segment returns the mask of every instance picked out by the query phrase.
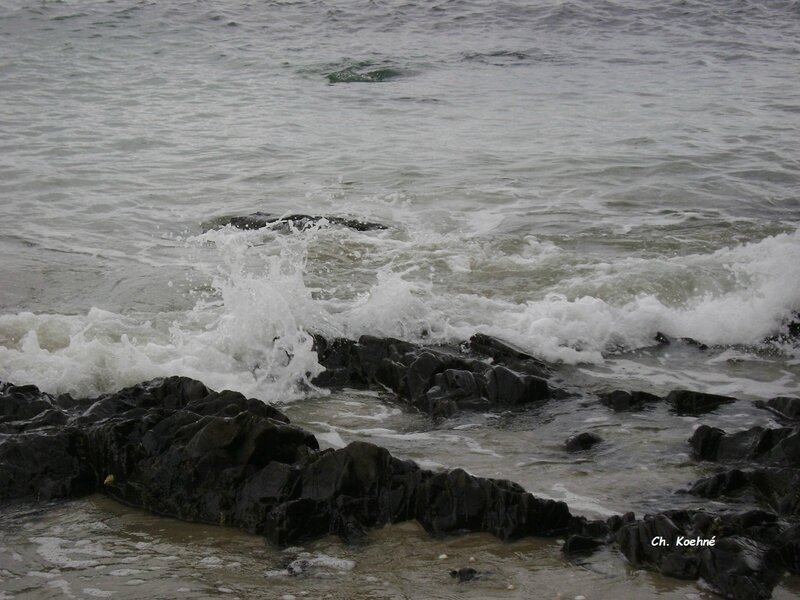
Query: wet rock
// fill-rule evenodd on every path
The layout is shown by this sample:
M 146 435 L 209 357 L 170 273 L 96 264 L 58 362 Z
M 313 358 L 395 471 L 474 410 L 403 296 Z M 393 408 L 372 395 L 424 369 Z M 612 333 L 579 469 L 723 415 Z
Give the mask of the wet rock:
M 485 372 L 486 390 L 490 402 L 506 406 L 518 406 L 550 398 L 550 392 L 548 384 L 542 377 L 519 373 L 499 364 Z
M 359 231 L 386 230 L 387 226 L 377 223 L 355 219 L 328 215 L 324 216 L 318 215 L 292 214 L 283 216 L 269 213 L 256 212 L 249 215 L 229 216 L 224 216 L 213 219 L 202 224 L 204 231 L 230 226 L 237 229 L 248 230 L 254 230 L 269 227 L 274 229 L 279 228 L 287 230 L 296 229 L 303 230 L 316 225 L 332 225 L 344 227 Z
M 677 339 L 684 344 L 695 347 L 702 351 L 707 350 L 709 346 L 690 337 L 681 337 Z M 662 332 L 657 332 L 653 339 L 660 345 L 671 345 L 675 340 L 674 340 Z
M 686 579 L 703 578 L 715 591 L 726 598 L 743 599 L 770 599 L 772 590 L 779 580 L 784 569 L 783 562 L 776 546 L 780 529 L 774 515 L 757 511 L 736 515 L 715 515 L 698 511 L 667 511 L 622 526 L 616 533 L 616 541 L 621 551 L 634 566 L 651 568 L 671 577 Z
M 565 450 L 569 452 L 575 452 L 584 451 L 603 441 L 599 435 L 589 432 L 583 432 L 569 438 L 564 445 Z
M 664 345 L 670 345 L 671 341 L 669 337 L 661 332 L 656 332 L 656 333 L 653 339 L 659 344 Z
M 765 343 L 775 342 L 780 343 L 792 343 L 800 337 L 800 312 L 795 312 L 792 317 L 786 320 L 778 331 L 764 340 Z
M 735 433 L 729 434 L 718 428 L 702 425 L 694 433 L 689 441 L 698 459 L 713 461 L 751 461 L 771 465 L 800 467 L 800 433 L 797 428 L 788 427 L 771 429 L 759 426 Z
M 316 335 L 314 346 L 326 371 L 312 380 L 315 385 L 330 387 L 347 386 L 356 387 L 377 385 L 394 391 L 401 400 L 434 417 L 448 417 L 462 410 L 483 410 L 497 407 L 514 408 L 549 399 L 552 395 L 550 385 L 544 376 L 549 373 L 543 363 L 502 341 L 483 335 L 475 335 L 468 344 L 468 351 L 444 347 L 424 347 L 395 339 L 363 336 L 357 341 L 342 339 L 327 340 Z
M 636 521 L 633 513 L 598 522 L 572 516 L 566 503 L 535 497 L 511 481 L 476 477 L 460 469 L 435 474 L 370 443 L 356 442 L 338 450 L 320 450 L 314 435 L 290 423 L 277 409 L 230 391 L 216 392 L 191 379 L 176 377 L 149 382 L 91 399 L 54 398 L 29 386 L 0 385 L 0 414 L 4 415 L 0 440 L 0 501 L 50 499 L 100 492 L 127 504 L 181 519 L 239 527 L 283 546 L 331 534 L 349 541 L 361 540 L 368 529 L 414 519 L 433 536 L 486 531 L 505 541 L 530 536 L 568 536 L 563 550 L 569 555 L 587 552 L 613 540 L 631 563 L 682 578 L 703 578 L 719 593 L 730 598 L 767 598 L 784 567 L 797 572 L 800 535 L 770 512 L 752 511 L 735 514 L 715 514 L 698 511 L 669 511 Z M 499 365 L 446 353 L 417 352 L 402 343 L 372 340 L 342 346 L 354 359 L 341 363 L 362 378 L 387 377 L 385 361 L 403 366 L 405 393 L 421 398 L 431 389 L 425 386 L 441 374 L 446 387 L 468 397 L 481 386 L 478 377 Z M 776 450 L 794 434 L 755 432 L 729 443 L 724 431 L 701 427 L 704 447 L 715 456 L 738 455 L 740 448 L 783 460 L 789 449 Z M 774 498 L 782 498 L 798 487 L 790 470 L 764 474 Z M 735 475 L 706 486 L 721 493 L 737 490 L 742 476 Z M 677 543 L 679 539 L 715 539 L 715 545 Z M 755 474 L 747 474 L 746 483 L 767 490 Z M 47 423 L 46 414 L 62 414 L 58 427 Z M 417 360 L 414 379 L 406 373 Z M 293 568 L 300 572 L 308 566 L 300 561 Z M 651 543 L 656 537 L 665 539 L 664 545 Z
M 417 490 L 414 509 L 417 521 L 429 532 L 436 535 L 470 531 L 485 531 L 505 540 L 516 539 L 528 536 L 553 536 L 567 531 L 573 519 L 565 503 L 556 501 L 539 499 L 525 492 L 521 486 L 510 481 L 478 478 L 470 475 L 461 469 L 454 470 L 426 477 Z
M 457 570 L 450 570 L 450 576 L 455 579 L 456 579 L 461 583 L 468 582 L 482 577 L 481 573 L 475 569 L 470 567 L 463 567 Z
M 590 521 L 577 518 L 573 520 L 572 531 L 577 534 L 595 538 L 606 538 L 612 532 L 607 520 L 592 520 Z
M 548 376 L 549 370 L 546 364 L 520 349 L 509 343 L 489 335 L 477 333 L 473 335 L 467 342 L 466 346 L 474 355 L 491 358 L 493 361 L 511 368 L 544 378 Z
M 72 428 L 67 428 L 57 431 L 47 424 L 39 432 L 30 430 L 14 435 L 0 435 L 0 501 L 23 499 L 47 500 L 85 495 L 92 492 L 96 486 L 96 477 L 94 471 L 84 458 L 89 450 L 84 433 Z
M 737 599 L 771 599 L 773 589 L 780 579 L 784 570 L 780 557 L 776 550 L 764 544 L 745 537 L 732 536 L 721 539 L 716 546 L 704 549 L 700 554 L 700 576 L 717 591 L 726 597 Z
M 686 344 L 697 348 L 702 351 L 707 350 L 709 346 L 690 337 L 683 337 L 679 339 Z
M 743 471 L 738 469 L 733 469 L 698 481 L 690 488 L 689 493 L 711 499 L 721 498 L 736 499 L 754 502 L 781 515 L 800 517 L 800 469 L 786 468 L 764 468 Z
M 800 524 L 795 524 L 782 532 L 778 540 L 778 549 L 783 563 L 787 570 L 796 575 L 800 573 Z
M 743 491 L 747 489 L 750 483 L 750 478 L 749 473 L 737 469 L 733 469 L 728 471 L 696 481 L 689 490 L 689 493 L 700 496 L 712 499 L 722 497 L 735 497 L 740 495 Z
M 382 82 L 399 77 L 402 73 L 394 68 L 388 67 L 366 70 L 360 69 L 358 65 L 327 74 L 326 76 L 329 82 L 333 84 L 338 83 L 371 83 Z
M 771 399 L 767 402 L 759 401 L 755 403 L 756 406 L 769 410 L 778 417 L 781 421 L 796 421 L 800 420 L 800 398 L 786 396 L 782 396 Z
M 672 406 L 672 410 L 679 414 L 686 415 L 701 415 L 712 411 L 724 404 L 734 403 L 736 399 L 731 397 L 685 390 L 674 390 L 667 395 L 666 400 Z
M 606 522 L 610 532 L 615 533 L 624 525 L 634 522 L 636 520 L 634 512 L 629 512 L 622 515 L 615 515 L 608 518 Z
M 37 387 L 31 385 L 19 386 L 0 382 L 0 397 L 2 401 L 0 405 L 0 424 L 29 419 L 39 415 L 43 412 L 57 407 L 54 399 L 51 395 L 40 392 Z
M 579 556 L 591 554 L 606 544 L 606 540 L 579 534 L 573 534 L 567 538 L 561 549 L 562 553 L 568 556 Z
M 640 391 L 632 391 L 616 390 L 599 396 L 602 403 L 611 408 L 616 412 L 624 412 L 641 410 L 661 400 L 661 398 L 653 394 Z
M 393 456 L 386 449 L 358 441 L 341 449 L 320 451 L 314 435 L 289 423 L 287 418 L 274 408 L 234 392 L 214 392 L 195 380 L 176 377 L 151 381 L 93 399 L 76 401 L 70 409 L 59 408 L 52 398 L 31 388 L 20 390 L 6 385 L 0 395 L 0 407 L 5 407 L 9 426 L 38 417 L 32 412 L 61 410 L 67 426 L 56 429 L 46 426 L 0 436 L 0 500 L 72 497 L 98 491 L 122 502 L 161 514 L 191 521 L 235 526 L 264 536 L 280 546 L 335 533 L 347 541 L 360 540 L 368 528 L 414 519 L 435 536 L 482 530 L 507 540 L 532 535 L 558 535 L 567 532 L 573 520 L 565 503 L 535 498 L 513 482 L 475 477 L 460 469 L 436 474 Z M 20 408 L 22 394 L 34 408 Z

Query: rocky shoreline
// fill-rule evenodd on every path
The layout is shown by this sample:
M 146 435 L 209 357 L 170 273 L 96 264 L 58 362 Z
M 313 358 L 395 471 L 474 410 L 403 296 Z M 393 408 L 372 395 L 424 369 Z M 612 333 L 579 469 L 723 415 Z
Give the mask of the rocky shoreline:
M 215 392 L 194 379 L 172 377 L 139 384 L 98 398 L 75 399 L 68 395 L 52 396 L 33 387 L 0 383 L 0 503 L 71 498 L 100 492 L 126 504 L 178 519 L 237 527 L 261 535 L 280 547 L 335 533 L 348 543 L 361 540 L 368 529 L 415 519 L 433 536 L 486 531 L 505 541 L 531 536 L 565 538 L 563 553 L 570 559 L 610 546 L 618 549 L 632 565 L 682 579 L 702 579 L 717 593 L 730 599 L 768 598 L 784 572 L 800 574 L 800 452 L 800 398 L 781 397 L 760 405 L 783 422 L 780 428 L 756 427 L 732 433 L 701 424 L 688 441 L 696 460 L 723 464 L 721 472 L 688 484 L 688 494 L 730 502 L 723 511 L 673 510 L 638 518 L 632 513 L 594 521 L 573 514 L 564 502 L 538 498 L 511 481 L 476 477 L 460 469 L 434 472 L 391 455 L 386 448 L 358 441 L 337 450 L 321 450 L 317 439 L 272 406 L 232 391 Z M 325 371 L 311 382 L 320 387 L 376 387 L 391 390 L 402 404 L 438 420 L 468 410 L 519 409 L 571 397 L 571 390 L 548 365 L 500 340 L 479 334 L 457 348 L 426 347 L 388 338 L 364 336 L 358 340 L 315 338 L 315 346 Z M 662 401 L 680 415 L 702 415 L 736 399 L 679 389 L 663 397 L 639 391 L 617 390 L 596 398 L 615 412 L 637 411 Z M 566 442 L 567 451 L 582 452 L 602 440 L 591 434 L 579 434 Z M 745 496 L 761 509 L 738 511 L 735 501 Z

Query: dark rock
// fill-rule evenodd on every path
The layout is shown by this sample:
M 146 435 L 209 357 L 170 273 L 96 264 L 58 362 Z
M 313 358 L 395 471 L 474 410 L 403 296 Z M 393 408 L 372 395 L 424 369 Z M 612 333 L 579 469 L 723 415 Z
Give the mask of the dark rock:
M 484 396 L 482 388 L 483 381 L 477 379 L 475 374 L 466 370 L 448 369 L 433 376 L 433 386 L 424 391 L 428 404 L 425 410 L 434 417 L 439 416 L 448 417 L 463 409 L 492 409 L 492 403 Z
M 592 553 L 599 548 L 605 545 L 605 540 L 579 534 L 575 534 L 568 537 L 561 549 L 564 554 L 568 556 L 583 555 L 587 555 Z
M 722 496 L 733 497 L 737 496 L 747 489 L 750 483 L 750 474 L 738 469 L 733 469 L 698 481 L 690 488 L 689 493 L 708 498 L 717 498 Z
M 46 410 L 56 408 L 55 402 L 51 395 L 40 392 L 37 387 L 30 385 L 18 386 L 8 383 L 0 382 L 0 423 L 29 419 L 40 414 Z
M 651 404 L 658 402 L 661 398 L 653 394 L 640 391 L 630 391 L 616 390 L 611 392 L 599 395 L 602 403 L 617 412 L 634 411 L 641 410 Z
M 795 342 L 800 336 L 800 312 L 795 312 L 790 319 L 784 321 L 779 331 L 765 339 L 764 342 L 791 343 Z
M 800 432 L 795 428 L 781 428 L 771 429 L 759 426 L 731 434 L 717 428 L 701 425 L 694 433 L 689 441 L 697 457 L 704 460 L 715 461 L 752 461 L 777 466 L 787 466 L 800 467 Z
M 687 345 L 693 346 L 702 351 L 707 350 L 708 346 L 690 337 L 680 337 L 679 341 Z M 658 343 L 662 345 L 670 345 L 674 340 L 662 332 L 657 332 L 653 339 Z
M 235 229 L 250 230 L 261 229 L 267 227 L 289 229 L 293 228 L 302 230 L 321 223 L 345 227 L 359 231 L 384 230 L 388 227 L 381 224 L 355 219 L 333 216 L 293 214 L 283 216 L 260 212 L 256 212 L 249 215 L 239 216 L 225 216 L 216 218 L 207 222 L 202 225 L 204 231 L 221 228 L 229 225 Z
M 467 582 L 477 579 L 481 578 L 481 574 L 476 569 L 469 567 L 463 567 L 457 570 L 450 570 L 450 577 L 457 579 L 460 583 Z
M 551 396 L 548 384 L 543 378 L 533 375 L 521 374 L 503 366 L 499 365 L 489 370 L 486 379 L 486 389 L 490 401 L 505 406 L 518 406 L 547 399 Z
M 634 512 L 629 512 L 622 515 L 615 515 L 609 518 L 606 522 L 611 533 L 616 533 L 622 526 L 635 521 L 636 520 Z
M 360 540 L 367 529 L 415 518 L 428 532 L 438 535 L 484 530 L 506 540 L 533 535 L 557 535 L 568 532 L 573 520 L 565 503 L 535 498 L 513 482 L 474 477 L 459 469 L 435 474 L 392 456 L 386 449 L 358 441 L 342 449 L 321 451 L 313 435 L 291 424 L 278 410 L 234 392 L 213 392 L 195 380 L 175 377 L 148 382 L 97 398 L 75 402 L 70 410 L 59 408 L 52 398 L 29 387 L 4 386 L 0 392 L 0 406 L 5 406 L 9 433 L 0 436 L 0 500 L 72 497 L 99 491 L 127 504 L 184 520 L 236 526 L 265 536 L 275 544 L 284 545 L 333 533 L 349 541 Z M 34 410 L 63 412 L 65 427 L 13 428 L 22 420 L 35 421 Z
M 379 385 L 395 392 L 401 400 L 434 417 L 448 417 L 462 410 L 486 410 L 498 407 L 515 408 L 548 399 L 552 396 L 548 381 L 542 376 L 548 374 L 547 368 L 539 361 L 506 343 L 486 335 L 479 334 L 470 339 L 468 353 L 453 348 L 420 346 L 392 338 L 361 337 L 358 341 L 343 339 L 326 340 L 320 336 L 314 336 L 314 346 L 325 371 L 311 382 L 315 385 L 330 387 L 348 386 L 359 387 Z
M 662 345 L 670 345 L 671 341 L 669 337 L 661 332 L 656 332 L 656 333 L 653 339 L 658 343 Z
M 615 532 L 615 539 L 622 552 L 634 566 L 646 566 L 660 570 L 660 566 L 664 556 L 671 553 L 663 548 L 671 548 L 678 536 L 685 535 L 682 528 L 666 513 L 652 516 L 646 515 L 643 520 L 626 523 Z M 659 545 L 663 539 L 664 546 Z M 654 545 L 653 540 L 657 540 Z
M 528 536 L 553 536 L 567 531 L 572 519 L 566 503 L 539 499 L 527 493 L 518 485 L 509 481 L 477 478 L 459 468 L 449 472 L 436 474 L 426 478 L 417 489 L 414 509 L 417 521 L 429 532 L 436 535 L 470 531 L 485 531 L 505 540 L 516 539 Z
M 603 539 L 609 536 L 612 531 L 607 521 L 603 520 L 596 520 L 588 521 L 580 518 L 577 518 L 573 520 L 571 531 L 578 535 L 600 539 Z
M 667 402 L 672 405 L 672 409 L 679 414 L 688 415 L 698 415 L 710 412 L 722 405 L 735 402 L 736 398 L 718 395 L 685 390 L 674 390 L 665 397 Z
M 797 573 L 800 538 L 797 528 L 788 528 L 775 514 L 757 510 L 734 514 L 715 514 L 698 511 L 669 511 L 637 521 L 632 513 L 602 522 L 572 516 L 565 502 L 536 498 L 511 481 L 475 477 L 460 469 L 435 474 L 391 455 L 388 450 L 359 441 L 340 449 L 321 451 L 314 436 L 289 422 L 277 409 L 231 391 L 214 392 L 195 380 L 177 377 L 151 381 L 92 399 L 55 398 L 28 386 L 0 385 L 0 409 L 4 417 L 0 439 L 0 501 L 65 498 L 100 492 L 124 503 L 181 519 L 240 527 L 282 546 L 335 533 L 346 541 L 362 540 L 367 529 L 414 519 L 433 536 L 486 531 L 505 541 L 530 536 L 568 536 L 563 550 L 569 555 L 593 550 L 612 539 L 632 564 L 654 569 L 673 577 L 705 579 L 718 593 L 731 598 L 768 598 L 784 567 Z M 353 359 L 342 365 L 366 378 L 375 377 L 387 362 L 409 368 L 418 360 L 414 379 L 405 378 L 406 394 L 419 398 L 430 392 L 430 381 L 464 397 L 475 397 L 485 373 L 500 368 L 477 360 L 444 353 L 410 353 L 402 343 L 368 340 L 362 346 L 350 345 L 346 351 Z M 770 460 L 784 460 L 793 446 L 783 447 L 796 432 L 765 434 L 763 428 L 731 442 L 724 431 L 700 427 L 698 447 L 714 456 L 764 455 Z M 795 469 L 745 473 L 744 480 L 767 497 L 796 499 Z M 718 493 L 736 492 L 743 476 L 733 475 L 704 485 L 706 490 Z M 715 539 L 715 546 L 677 546 L 677 537 Z M 481 575 L 459 569 L 455 578 Z M 298 573 L 307 568 L 300 560 L 293 568 Z M 651 543 L 655 536 L 666 540 L 665 545 Z M 796 503 L 785 505 L 795 515 Z
M 93 492 L 96 486 L 96 479 L 94 471 L 84 458 L 88 452 L 87 439 L 83 433 L 73 428 L 66 428 L 56 432 L 46 425 L 43 430 L 26 432 L 15 435 L 0 435 L 0 501 L 24 499 L 47 500 L 84 495 Z
M 759 401 L 755 403 L 756 406 L 769 410 L 775 414 L 779 419 L 787 421 L 796 421 L 800 420 L 800 398 L 786 396 L 782 396 L 771 399 L 767 402 Z
M 688 579 L 702 578 L 718 593 L 726 598 L 743 599 L 769 598 L 783 571 L 783 566 L 779 552 L 769 540 L 776 540 L 776 524 L 774 516 L 756 511 L 742 515 L 714 515 L 697 511 L 668 511 L 659 515 L 647 516 L 642 520 L 623 525 L 616 533 L 616 541 L 621 551 L 635 567 L 645 566 L 672 577 Z M 686 540 L 699 540 L 693 545 L 687 545 Z
M 695 495 L 713 499 L 722 497 L 753 501 L 781 515 L 800 516 L 800 470 L 792 468 L 763 468 L 745 471 L 734 469 L 700 480 L 693 485 L 689 492 Z
M 566 451 L 573 452 L 584 451 L 603 441 L 599 435 L 589 432 L 583 432 L 573 436 L 566 441 L 564 446 Z
M 546 364 L 511 344 L 489 335 L 477 333 L 473 335 L 469 340 L 466 345 L 472 353 L 478 356 L 491 358 L 494 362 L 543 378 L 548 376 L 549 370 Z
M 721 539 L 714 547 L 704 548 L 699 554 L 700 576 L 717 591 L 726 597 L 738 600 L 765 599 L 771 598 L 773 589 L 780 579 L 784 570 L 778 552 L 765 544 L 741 536 L 733 536 Z
M 360 70 L 358 65 L 327 74 L 327 78 L 330 84 L 341 83 L 371 83 L 382 82 L 399 77 L 401 73 L 399 70 L 389 67 L 367 70 Z
M 792 573 L 796 575 L 800 574 L 800 524 L 795 524 L 782 532 L 778 540 L 778 549 L 784 566 Z
M 702 351 L 708 350 L 708 345 L 698 341 L 693 338 L 689 337 L 683 337 L 679 339 L 686 344 L 697 348 Z

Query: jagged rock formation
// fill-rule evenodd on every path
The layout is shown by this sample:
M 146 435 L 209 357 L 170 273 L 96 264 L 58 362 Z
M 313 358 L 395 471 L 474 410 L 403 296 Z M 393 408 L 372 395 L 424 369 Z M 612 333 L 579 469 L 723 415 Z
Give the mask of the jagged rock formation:
M 327 369 L 312 382 L 324 387 L 379 385 L 394 391 L 401 400 L 433 416 L 451 416 L 460 410 L 469 409 L 481 410 L 496 407 L 517 407 L 549 399 L 561 390 L 552 391 L 547 379 L 551 372 L 542 362 L 504 342 L 482 334 L 475 334 L 465 346 L 465 352 L 455 348 L 423 347 L 396 339 L 363 336 L 357 341 L 342 338 L 329 341 L 319 336 L 314 337 L 320 363 Z
M 191 379 L 174 377 L 148 382 L 94 399 L 76 400 L 68 396 L 53 397 L 30 386 L 1 385 L 0 394 L 0 444 L 0 500 L 73 497 L 100 491 L 122 502 L 185 520 L 233 525 L 265 536 L 279 546 L 332 533 L 352 541 L 368 528 L 415 518 L 432 535 L 485 530 L 505 540 L 532 535 L 558 535 L 581 525 L 563 502 L 538 499 L 510 481 L 478 478 L 458 469 L 440 474 L 424 470 L 412 462 L 396 459 L 386 449 L 357 441 L 340 450 L 320 450 L 314 435 L 294 425 L 279 411 L 259 401 L 228 391 L 218 393 Z

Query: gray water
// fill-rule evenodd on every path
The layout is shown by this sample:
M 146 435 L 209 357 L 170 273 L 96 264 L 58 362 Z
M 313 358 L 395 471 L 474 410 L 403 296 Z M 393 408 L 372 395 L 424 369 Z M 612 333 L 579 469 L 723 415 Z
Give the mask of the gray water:
M 675 493 L 708 471 L 689 457 L 686 439 L 700 422 L 735 429 L 772 422 L 751 400 L 800 394 L 800 359 L 793 343 L 762 343 L 800 308 L 800 3 L 796 2 L 436 2 L 0 2 L 0 379 L 89 396 L 158 376 L 181 374 L 274 402 L 332 447 L 365 438 L 431 468 L 463 467 L 476 474 L 514 479 L 538 495 L 567 500 L 575 512 L 594 517 L 632 509 L 638 514 L 697 502 Z M 242 597 L 292 595 L 355 597 L 528 597 L 536 591 L 594 598 L 702 595 L 698 586 L 629 571 L 612 555 L 585 570 L 564 563 L 554 542 L 531 540 L 519 550 L 480 536 L 434 542 L 409 525 L 378 532 L 367 549 L 353 550 L 327 539 L 302 552 L 322 553 L 338 565 L 302 581 L 278 573 L 282 555 L 239 533 L 212 529 L 200 550 L 180 540 L 190 526 L 141 515 L 94 498 L 4 521 L 0 533 L 0 593 L 19 598 L 90 596 L 85 587 L 124 597 L 172 597 L 186 587 L 197 597 L 216 596 L 225 585 Z M 332 336 L 389 335 L 418 342 L 460 342 L 477 331 L 498 335 L 551 362 L 580 395 L 575 399 L 519 414 L 466 415 L 440 424 L 403 409 L 390 395 L 309 390 L 304 380 L 320 370 L 308 331 Z M 93 523 L 117 519 L 129 524 L 103 531 L 108 564 L 126 557 L 126 538 L 144 533 L 174 547 L 175 561 L 131 587 L 113 578 L 91 586 L 95 565 L 65 569 L 32 538 L 52 538 L 67 546 L 94 537 Z M 699 420 L 656 410 L 638 415 L 613 415 L 592 394 L 617 387 L 662 393 L 680 387 L 733 395 L 741 401 Z M 360 217 L 388 225 L 386 230 L 361 232 L 325 225 L 302 232 L 203 230 L 203 221 L 256 211 Z M 501 576 L 470 589 L 452 583 L 434 557 L 472 544 Z M 590 457 L 565 457 L 560 447 L 568 434 L 596 430 L 607 442 Z M 192 569 L 199 552 L 231 565 L 221 583 Z M 655 332 L 695 338 L 712 348 L 653 347 Z M 413 557 L 402 575 L 379 557 L 390 551 Z M 59 568 L 56 585 L 32 574 Z M 775 597 L 798 590 L 788 578 Z M 245 547 L 265 552 L 242 559 Z M 71 527 L 52 532 L 62 518 Z

